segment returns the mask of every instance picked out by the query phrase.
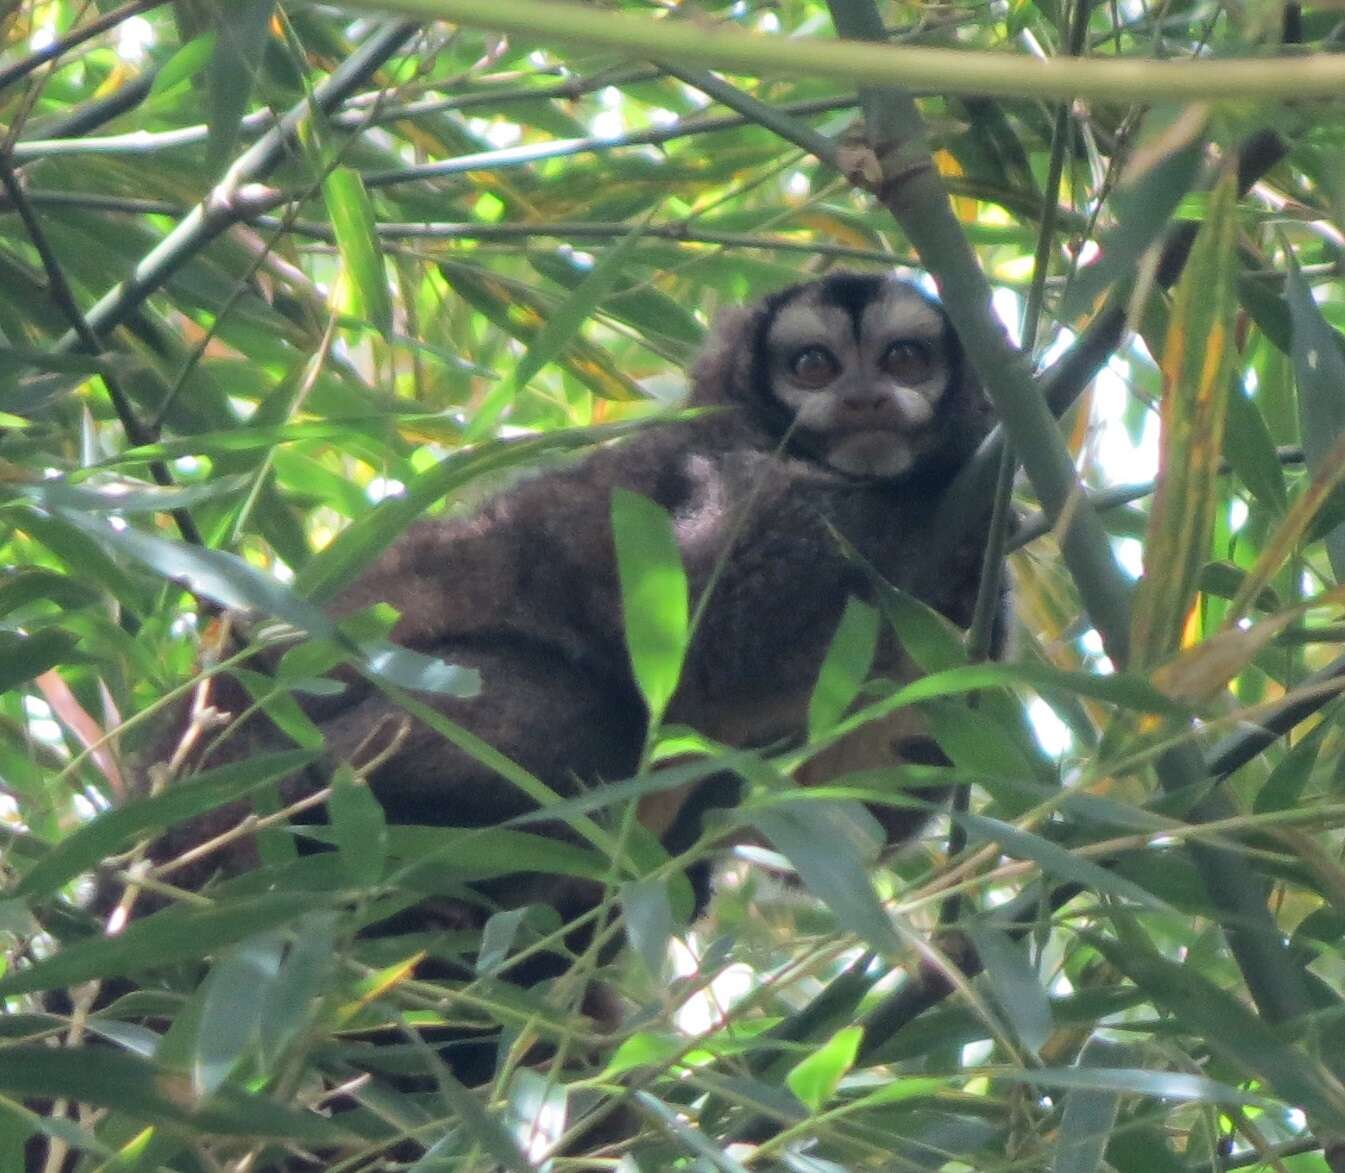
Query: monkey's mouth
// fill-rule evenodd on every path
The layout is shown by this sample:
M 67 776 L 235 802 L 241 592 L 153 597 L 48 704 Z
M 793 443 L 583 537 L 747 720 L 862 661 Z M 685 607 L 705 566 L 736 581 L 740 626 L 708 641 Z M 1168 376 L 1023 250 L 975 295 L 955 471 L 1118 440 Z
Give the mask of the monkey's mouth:
M 838 470 L 854 475 L 879 478 L 891 478 L 905 473 L 914 463 L 916 455 L 915 448 L 908 436 L 894 428 L 870 428 L 861 430 L 848 430 L 834 436 L 828 447 L 826 457 L 827 463 Z

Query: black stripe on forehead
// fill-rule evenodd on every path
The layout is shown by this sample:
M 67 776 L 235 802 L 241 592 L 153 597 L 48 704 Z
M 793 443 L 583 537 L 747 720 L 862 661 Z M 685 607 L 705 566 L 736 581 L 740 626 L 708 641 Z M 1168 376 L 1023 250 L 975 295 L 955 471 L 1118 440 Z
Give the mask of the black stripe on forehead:
M 863 316 L 866 309 L 881 297 L 887 282 L 885 278 L 872 274 L 838 273 L 822 279 L 818 284 L 818 297 L 821 304 L 835 306 L 845 311 L 850 318 L 854 336 L 857 340 L 861 334 Z

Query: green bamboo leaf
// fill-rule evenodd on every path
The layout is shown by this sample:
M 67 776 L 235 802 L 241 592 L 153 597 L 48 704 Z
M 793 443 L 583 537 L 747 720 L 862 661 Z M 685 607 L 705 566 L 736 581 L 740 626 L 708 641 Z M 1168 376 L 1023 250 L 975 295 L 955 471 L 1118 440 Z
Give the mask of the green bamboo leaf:
M 73 656 L 77 642 L 75 636 L 57 628 L 44 628 L 30 635 L 9 631 L 0 631 L 0 694 L 31 680 L 59 664 L 66 662 Z
M 63 1048 L 17 1046 L 6 1049 L 0 1068 L 0 1090 L 18 1098 L 49 1098 L 66 1097 L 151 1122 L 173 1123 L 208 1133 L 253 1139 L 272 1138 L 331 1145 L 349 1141 L 349 1134 L 335 1123 L 315 1113 L 295 1111 L 264 1096 L 223 1088 L 207 1100 L 196 1099 L 186 1078 L 165 1070 L 150 1061 L 108 1048 Z
M 368 887 L 377 883 L 382 875 L 387 852 L 388 828 L 383 809 L 368 787 L 357 780 L 350 766 L 343 763 L 333 774 L 331 794 L 327 806 L 334 839 L 351 886 Z
M 488 1113 L 478 1098 L 458 1081 L 446 1066 L 440 1065 L 435 1072 L 437 1087 L 452 1112 L 474 1142 L 496 1162 L 511 1173 L 531 1173 L 537 1167 L 523 1152 L 497 1116 Z
M 996 1072 L 995 1078 L 1014 1082 L 1087 1091 L 1111 1091 L 1173 1100 L 1257 1107 L 1266 1107 L 1267 1099 L 1209 1078 L 1185 1072 L 1151 1070 L 1084 1065 L 1082 1058 L 1079 1066 L 1065 1068 L 1051 1067 Z M 1110 1049 L 1094 1054 L 1095 1059 L 1117 1061 L 1130 1049 L 1113 1044 Z M 1085 1053 L 1098 1041 L 1093 1040 L 1085 1047 Z
M 166 93 L 206 68 L 213 58 L 218 37 L 213 31 L 189 40 L 169 56 L 160 67 L 154 77 L 150 89 L 150 96 L 154 97 Z
M 1089 942 L 1189 1033 L 1197 1033 L 1211 1049 L 1233 1060 L 1243 1069 L 1267 1080 L 1277 1095 L 1318 1121 L 1316 1126 L 1345 1131 L 1345 1098 L 1336 1079 L 1323 1069 L 1319 1060 L 1292 1046 L 1237 997 L 1195 970 L 1192 965 L 1174 963 L 1154 952 L 1088 933 Z
M 1077 883 L 1090 890 L 1107 893 L 1121 899 L 1155 910 L 1172 911 L 1169 905 L 1145 889 L 1110 870 L 1073 854 L 1066 849 L 1040 836 L 990 817 L 954 811 L 950 814 L 954 820 L 964 825 L 971 834 L 982 841 L 997 843 L 1005 854 L 1037 863 L 1047 875 Z
M 1164 391 L 1161 407 L 1160 477 L 1151 509 L 1144 549 L 1145 568 L 1133 609 L 1132 643 L 1135 666 L 1150 668 L 1182 647 L 1183 629 L 1195 596 L 1200 569 L 1210 558 L 1215 506 L 1219 498 L 1219 470 L 1236 350 L 1233 334 L 1238 306 L 1236 280 L 1237 187 L 1235 174 L 1230 168 L 1211 195 L 1205 219 L 1177 288 L 1162 360 Z
M 622 277 L 628 256 L 641 237 L 645 222 L 641 221 L 625 236 L 613 246 L 603 252 L 588 274 L 558 308 L 550 314 L 514 370 L 511 382 L 516 390 L 524 387 L 544 366 L 553 361 L 578 334 L 584 322 L 588 320 Z
M 1128 1121 L 1126 1128 L 1115 1132 L 1108 1138 L 1106 1154 L 1108 1160 L 1118 1173 L 1189 1173 L 1189 1166 L 1177 1158 L 1163 1129 L 1155 1126 L 1136 1126 Z
M 1311 730 L 1277 763 L 1257 793 L 1253 809 L 1258 814 L 1273 811 L 1291 809 L 1298 805 L 1303 791 L 1317 763 L 1325 732 L 1330 728 L 1330 723 L 1323 722 Z
M 44 556 L 54 557 L 71 576 L 99 586 L 135 615 L 147 605 L 148 593 L 141 582 L 134 578 L 115 560 L 89 541 L 82 529 L 68 523 L 59 516 L 48 515 L 36 510 L 27 510 L 17 521 L 18 527 L 44 548 Z
M 1235 386 L 1228 398 L 1228 422 L 1224 438 L 1224 454 L 1233 469 L 1259 501 L 1276 513 L 1282 513 L 1287 506 L 1288 497 L 1283 470 L 1272 438 L 1259 404 L 1248 398 L 1241 389 Z
M 234 554 L 173 541 L 130 527 L 118 528 L 71 510 L 61 510 L 60 516 L 106 549 L 138 563 L 169 580 L 180 582 L 194 593 L 228 609 L 259 612 L 280 619 L 315 636 L 340 640 L 340 634 L 328 616 L 283 584 Z
M 1342 353 L 1340 336 L 1326 321 L 1296 263 L 1291 250 L 1285 250 L 1290 262 L 1286 291 L 1293 327 L 1292 359 L 1297 386 L 1301 436 L 1308 468 L 1315 478 L 1328 474 L 1335 445 L 1345 433 L 1345 398 L 1340 391 L 1345 385 L 1345 357 Z M 1340 524 L 1325 536 L 1327 553 L 1337 582 L 1345 582 L 1345 524 Z
M 303 441 L 339 441 L 359 438 L 373 428 L 385 429 L 390 425 L 444 420 L 443 414 L 414 411 L 402 413 L 385 413 L 341 418 L 245 427 L 198 433 L 192 435 L 134 447 L 103 463 L 104 468 L 127 464 L 138 464 L 148 460 L 175 460 L 185 456 L 216 456 L 272 448 L 280 444 Z
M 786 1083 L 795 1096 L 814 1112 L 821 1111 L 831 1100 L 842 1080 L 854 1064 L 863 1035 L 863 1027 L 851 1026 L 839 1030 L 828 1040 L 792 1068 L 786 1076 Z
M 329 172 L 323 182 L 323 195 L 330 216 L 351 298 L 348 311 L 371 322 L 385 338 L 390 337 L 393 323 L 393 311 L 373 207 L 359 173 L 347 167 L 336 167 Z
M 625 882 L 620 886 L 619 896 L 627 938 L 644 964 L 649 975 L 657 981 L 662 977 L 674 928 L 674 914 L 667 881 L 656 877 Z
M 869 674 L 877 647 L 879 628 L 877 610 L 852 596 L 848 601 L 822 662 L 817 681 L 809 700 L 808 719 L 808 738 L 814 739 L 831 729 L 845 714 L 855 700 Z
M 1086 312 L 1094 301 L 1107 287 L 1131 274 L 1143 253 L 1168 226 L 1180 202 L 1194 184 L 1203 155 L 1203 140 L 1197 139 L 1178 149 L 1145 172 L 1140 178 L 1117 189 L 1111 200 L 1117 224 L 1098 240 L 1100 258 L 1079 273 L 1071 284 L 1060 311 L 1062 319 L 1073 319 Z
M 245 477 L 223 476 L 198 484 L 169 488 L 113 478 L 101 480 L 96 486 L 79 486 L 60 479 L 15 486 L 15 493 L 42 506 L 49 511 L 72 510 L 87 513 L 112 512 L 130 514 L 192 508 L 203 503 L 239 493 L 245 486 Z
M 517 868 L 516 860 L 527 859 L 530 871 L 600 880 L 610 877 L 610 864 L 604 855 L 562 840 L 498 827 L 481 828 L 424 827 L 395 825 L 388 828 L 388 853 L 397 866 L 388 882 L 427 892 L 425 885 L 445 876 L 459 881 L 481 879 L 508 874 Z M 331 833 L 321 828 L 311 828 L 309 833 L 325 841 Z
M 293 774 L 315 759 L 317 751 L 299 750 L 255 755 L 250 759 L 209 770 L 160 794 L 131 801 L 103 813 L 71 832 L 24 875 L 15 889 L 15 896 L 31 899 L 43 897 L 134 841 L 237 799 L 277 779 Z
M 1102 1167 L 1107 1143 L 1114 1130 L 1120 1106 L 1120 1089 L 1102 1086 L 1091 1088 L 1076 1084 L 1066 1093 L 1052 1173 L 1097 1173 Z M 1094 1036 L 1081 1050 L 1074 1074 L 1099 1075 L 1096 1069 L 1134 1062 L 1131 1049 Z M 1168 1074 L 1142 1071 L 1125 1073 L 1144 1076 Z M 1162 1081 L 1171 1090 L 1172 1081 Z
M 853 823 L 842 815 L 833 802 L 780 803 L 750 811 L 749 820 L 795 868 L 807 889 L 831 910 L 840 923 L 886 955 L 892 955 L 901 948 L 899 938 L 873 888 L 866 865 L 865 852 L 852 840 Z
M 685 654 L 689 627 L 689 590 L 672 523 L 666 511 L 645 497 L 617 487 L 611 497 L 611 519 L 627 646 L 636 681 L 648 706 L 652 723 L 657 723 L 677 687 Z
M 641 274 L 637 276 L 619 276 L 603 306 L 604 313 L 629 324 L 648 337 L 673 339 L 693 349 L 704 341 L 706 330 L 688 307 L 662 292 Z M 539 272 L 567 288 L 577 289 L 595 273 L 595 267 L 581 265 L 570 252 L 536 253 L 530 257 L 531 264 Z M 627 260 L 639 258 L 642 246 L 623 252 Z M 621 248 L 632 235 L 627 235 L 614 247 Z M 608 253 L 604 253 L 598 264 L 605 264 Z
M 128 925 L 121 934 L 113 937 L 97 937 L 66 946 L 60 952 L 0 977 L 0 996 L 34 992 L 138 972 L 200 958 L 269 928 L 277 927 L 327 903 L 330 895 L 314 893 L 271 893 L 256 898 L 210 907 L 171 907 Z
M 961 666 L 931 674 L 902 687 L 884 703 L 892 706 L 954 695 L 987 688 L 1026 685 L 1047 695 L 1057 692 L 1099 700 L 1125 709 L 1171 716 L 1189 716 L 1189 710 L 1165 695 L 1142 678 L 1128 674 L 1098 675 L 1055 669 L 1045 665 L 1024 663 L 1014 664 L 987 663 Z
M 1035 1055 L 1039 1053 L 1050 1037 L 1053 1027 L 1050 1004 L 1036 969 L 1030 962 L 1025 944 L 1014 940 L 1006 933 L 983 922 L 971 921 L 965 929 L 982 962 L 997 1003 L 1021 1044 Z
M 482 271 L 462 265 L 445 263 L 443 267 L 454 290 L 500 329 L 530 346 L 545 326 L 552 309 L 551 302 L 532 290 L 503 282 Z M 572 335 L 569 344 L 555 359 L 567 372 L 602 399 L 637 400 L 645 397 L 644 393 L 604 349 L 587 342 L 581 335 Z
M 565 301 L 552 312 L 546 313 L 510 377 L 493 388 L 475 413 L 467 433 L 468 440 L 476 440 L 490 433 L 509 404 L 543 367 L 561 357 L 581 335 L 581 329 L 621 277 L 628 257 L 643 228 L 643 222 L 614 246 L 607 250 Z
M 196 1034 L 189 1062 L 194 1092 L 206 1097 L 221 1088 L 241 1062 L 259 1047 L 263 1014 L 271 985 L 279 974 L 285 945 L 282 933 L 260 933 L 224 952 L 214 964 L 195 997 L 200 1002 Z
M 207 119 L 209 130 L 206 173 L 215 176 L 232 156 L 239 137 L 240 127 L 254 88 L 268 36 L 274 0 L 233 0 L 212 5 L 212 15 L 217 40 L 207 68 Z
M 265 989 L 259 1035 L 260 1050 L 266 1070 L 274 1070 L 290 1040 L 301 1034 L 318 1012 L 318 1000 L 335 960 L 336 930 L 341 918 L 338 912 L 320 911 L 303 916 L 292 931 L 292 938 L 278 973 Z
M 55 571 L 34 568 L 0 572 L 0 617 L 38 602 L 49 602 L 66 611 L 74 611 L 96 603 L 103 595 L 93 582 Z

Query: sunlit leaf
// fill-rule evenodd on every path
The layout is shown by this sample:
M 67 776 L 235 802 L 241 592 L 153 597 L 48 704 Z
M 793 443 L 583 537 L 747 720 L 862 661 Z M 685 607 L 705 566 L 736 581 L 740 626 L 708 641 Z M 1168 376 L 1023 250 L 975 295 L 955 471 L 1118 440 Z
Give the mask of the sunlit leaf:
M 1225 422 L 1236 353 L 1233 333 L 1236 310 L 1236 177 L 1229 170 L 1216 189 L 1176 293 L 1162 360 L 1164 391 L 1161 409 L 1160 479 L 1151 509 L 1145 548 L 1145 573 L 1136 595 L 1131 650 L 1138 666 L 1151 666 L 1178 649 L 1201 567 L 1209 558 Z
M 827 1104 L 856 1058 L 863 1031 L 858 1027 L 848 1027 L 838 1032 L 828 1041 L 791 1069 L 787 1077 L 788 1088 L 804 1103 L 816 1112 Z
M 646 498 L 619 488 L 612 492 L 611 521 L 628 651 L 637 682 L 655 720 L 661 715 L 677 686 L 688 639 L 689 599 L 687 580 L 668 513 Z
M 393 322 L 393 311 L 376 226 L 375 214 L 359 173 L 344 166 L 329 171 L 323 182 L 323 193 L 331 218 L 343 264 L 343 271 L 352 295 L 351 312 L 368 320 L 385 336 L 391 333 Z

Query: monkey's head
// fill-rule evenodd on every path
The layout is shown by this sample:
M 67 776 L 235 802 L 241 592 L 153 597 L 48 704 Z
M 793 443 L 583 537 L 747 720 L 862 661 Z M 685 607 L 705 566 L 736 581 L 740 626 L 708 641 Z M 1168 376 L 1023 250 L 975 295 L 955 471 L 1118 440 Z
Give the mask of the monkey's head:
M 713 339 L 693 370 L 693 405 L 726 404 L 742 407 L 776 444 L 783 438 L 792 450 L 843 474 L 862 479 L 944 478 L 963 464 L 990 427 L 989 408 L 942 309 L 915 286 L 888 276 L 840 273 L 783 290 L 719 320 Z

